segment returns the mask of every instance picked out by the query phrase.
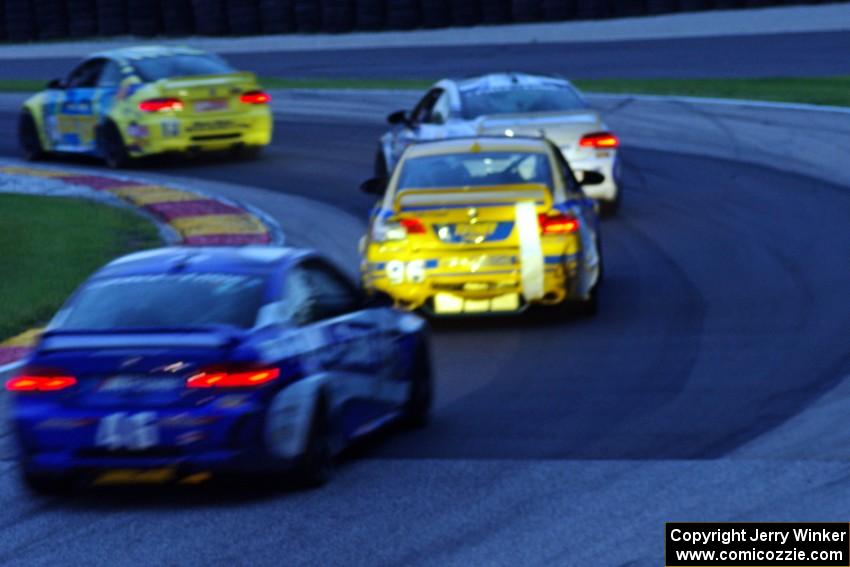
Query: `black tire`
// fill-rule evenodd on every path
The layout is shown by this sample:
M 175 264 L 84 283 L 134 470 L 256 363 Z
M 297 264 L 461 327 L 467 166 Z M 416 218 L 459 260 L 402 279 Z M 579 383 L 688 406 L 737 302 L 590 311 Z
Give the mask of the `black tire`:
M 72 476 L 66 475 L 50 475 L 33 473 L 23 470 L 20 475 L 23 484 L 31 493 L 49 496 L 68 494 L 74 489 L 75 480 Z
M 577 3 L 576 17 L 579 19 L 592 19 L 605 18 L 611 16 L 611 7 L 608 0 L 578 0 Z
M 26 159 L 30 161 L 34 161 L 45 157 L 45 151 L 40 139 L 35 121 L 29 111 L 24 111 L 19 115 L 18 128 L 18 135 L 19 145 Z
M 679 0 L 679 11 L 699 11 L 706 10 L 710 8 L 708 0 Z
M 308 489 L 321 487 L 333 477 L 333 457 L 331 445 L 331 431 L 327 403 L 324 397 L 320 397 L 315 407 L 306 445 L 293 470 L 293 480 L 298 487 Z
M 112 122 L 108 122 L 98 128 L 97 133 L 97 144 L 100 155 L 104 160 L 107 166 L 113 169 L 119 169 L 129 167 L 131 158 L 128 152 L 122 136 L 116 125 Z
M 235 158 L 246 161 L 251 161 L 259 159 L 262 155 L 265 146 L 241 146 L 233 151 Z
M 385 157 L 382 148 L 379 146 L 376 152 L 374 162 L 374 177 L 388 177 L 389 173 Z
M 411 380 L 411 388 L 409 396 L 403 408 L 401 421 L 404 426 L 411 429 L 421 429 L 428 425 L 433 401 L 433 386 L 432 369 L 429 346 L 424 338 L 415 357 Z
M 618 189 L 617 197 L 612 201 L 606 200 L 599 200 L 599 209 L 601 217 L 608 217 L 615 216 L 618 212 L 620 208 L 621 204 L 621 193 Z

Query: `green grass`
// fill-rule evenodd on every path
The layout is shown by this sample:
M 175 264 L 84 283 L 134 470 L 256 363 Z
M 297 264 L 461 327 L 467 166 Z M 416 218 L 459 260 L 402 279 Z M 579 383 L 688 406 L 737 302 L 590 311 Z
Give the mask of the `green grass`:
M 33 93 L 42 90 L 46 87 L 47 80 L 19 79 L 0 79 L 0 91 L 5 92 L 18 92 Z
M 785 102 L 795 102 L 843 106 L 850 106 L 850 75 L 837 77 L 734 79 L 619 79 L 575 80 L 576 86 L 587 92 L 628 93 L 748 99 Z M 272 89 L 407 89 L 424 90 L 433 84 L 434 80 L 400 79 L 310 78 L 289 78 L 265 77 L 260 80 L 265 87 Z M 44 88 L 46 81 L 25 79 L 0 79 L 0 92 L 36 92 Z
M 0 341 L 34 326 L 45 323 L 78 285 L 95 270 L 111 259 L 126 252 L 155 246 L 160 243 L 156 229 L 151 223 L 132 212 L 80 199 L 8 194 L 0 194 L 0 258 L 3 276 L 0 280 Z

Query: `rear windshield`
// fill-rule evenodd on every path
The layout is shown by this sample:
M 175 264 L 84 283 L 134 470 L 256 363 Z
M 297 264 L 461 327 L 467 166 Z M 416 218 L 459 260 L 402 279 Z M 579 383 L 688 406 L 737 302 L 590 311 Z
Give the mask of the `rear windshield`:
M 555 85 L 547 85 L 523 86 L 515 85 L 502 88 L 492 89 L 477 89 L 461 91 L 462 113 L 463 118 L 469 120 L 486 115 L 566 111 L 585 109 L 586 105 L 579 95 L 570 87 Z
M 552 178 L 548 155 L 540 153 L 512 152 L 488 152 L 439 155 L 405 159 L 396 190 L 416 188 L 453 188 L 469 186 L 486 186 L 537 183 L 551 187 Z
M 150 82 L 173 77 L 224 74 L 236 72 L 231 66 L 221 58 L 212 54 L 178 54 L 140 59 L 132 62 L 143 82 Z
M 70 330 L 104 330 L 114 328 L 170 328 L 224 325 L 245 328 L 253 326 L 263 302 L 264 278 L 230 274 L 170 274 L 111 278 L 91 281 L 78 293 L 70 305 L 54 320 L 54 328 Z

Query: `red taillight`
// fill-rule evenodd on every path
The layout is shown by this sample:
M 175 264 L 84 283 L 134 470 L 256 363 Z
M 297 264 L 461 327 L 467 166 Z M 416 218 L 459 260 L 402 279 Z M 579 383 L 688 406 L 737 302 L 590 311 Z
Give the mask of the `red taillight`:
M 399 220 L 400 225 L 404 228 L 407 234 L 425 234 L 426 230 L 425 226 L 420 219 L 412 218 L 403 218 Z
M 265 104 L 270 103 L 271 97 L 267 92 L 256 90 L 258 91 L 248 91 L 243 93 L 240 97 L 241 103 L 252 104 Z
M 141 101 L 138 106 L 140 111 L 148 112 L 179 111 L 183 109 L 183 104 L 181 100 L 177 98 L 155 98 Z
M 564 234 L 573 233 L 577 231 L 579 227 L 579 220 L 569 215 L 561 214 L 553 216 L 549 216 L 545 214 L 541 214 L 538 216 L 542 234 Z
M 619 140 L 615 135 L 609 132 L 597 132 L 583 136 L 579 143 L 580 147 L 600 149 L 613 149 L 619 147 Z
M 59 391 L 73 386 L 78 382 L 74 376 L 54 375 L 47 376 L 23 374 L 15 377 L 6 382 L 6 389 L 13 392 L 28 391 Z
M 243 371 L 219 371 L 215 370 L 203 371 L 189 377 L 186 382 L 187 388 L 234 388 L 258 386 L 279 378 L 280 370 L 276 368 L 268 368 L 266 369 L 255 369 Z

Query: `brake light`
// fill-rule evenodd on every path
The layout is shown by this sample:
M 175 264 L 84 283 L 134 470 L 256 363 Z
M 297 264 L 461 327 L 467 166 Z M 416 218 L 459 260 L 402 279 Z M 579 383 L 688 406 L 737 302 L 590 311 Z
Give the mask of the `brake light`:
M 243 93 L 240 97 L 241 103 L 252 104 L 268 104 L 271 100 L 271 96 L 267 93 L 263 91 L 257 90 L 255 91 L 248 91 Z
M 281 371 L 277 368 L 267 368 L 265 369 L 256 369 L 248 371 L 203 371 L 189 377 L 186 382 L 187 388 L 230 388 L 251 387 L 261 385 L 277 379 Z
M 6 382 L 6 389 L 13 392 L 30 391 L 57 391 L 69 388 L 77 383 L 76 377 L 64 375 L 36 375 L 24 374 L 12 378 Z
M 412 218 L 402 218 L 399 222 L 400 224 L 405 230 L 407 234 L 425 234 L 426 230 L 425 226 L 420 219 Z
M 579 143 L 580 147 L 599 149 L 613 149 L 619 147 L 619 140 L 613 133 L 607 132 L 594 132 L 586 135 L 582 137 Z
M 545 214 L 541 214 L 538 216 L 542 234 L 564 234 L 575 233 L 579 227 L 579 221 L 574 217 L 564 214 L 560 214 L 553 216 L 549 216 Z
M 138 106 L 140 111 L 148 112 L 179 111 L 183 109 L 183 102 L 177 98 L 157 98 L 153 99 L 148 99 L 140 102 Z

